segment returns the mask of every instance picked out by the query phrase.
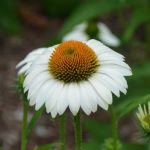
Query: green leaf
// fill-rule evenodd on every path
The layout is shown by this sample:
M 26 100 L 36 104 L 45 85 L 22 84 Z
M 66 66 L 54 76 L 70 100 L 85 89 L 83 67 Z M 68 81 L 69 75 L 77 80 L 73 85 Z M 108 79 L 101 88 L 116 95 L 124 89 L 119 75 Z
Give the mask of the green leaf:
M 30 134 L 32 130 L 35 126 L 38 120 L 41 116 L 44 110 L 44 107 L 42 107 L 37 111 L 35 111 L 32 118 L 31 119 L 31 120 L 28 125 L 27 130 L 27 134 L 29 137 L 29 133 Z
M 70 13 L 71 12 L 82 2 L 79 0 L 61 0 L 63 1 L 59 0 L 41 0 L 42 7 L 44 7 L 44 11 L 46 11 L 49 16 L 54 16 L 58 17 L 62 16 L 60 17 L 68 16 Z M 70 7 L 66 7 L 66 3 L 68 6 Z
M 150 68 L 149 70 L 150 66 L 150 62 L 144 62 L 143 64 L 139 66 L 135 66 L 135 68 L 133 74 L 134 74 L 132 78 L 131 79 L 131 80 L 135 80 L 140 79 L 144 77 L 149 77 L 150 75 Z
M 89 141 L 85 143 L 84 142 L 82 146 L 83 150 L 102 150 L 101 146 L 99 142 L 93 140 L 89 140 Z
M 137 7 L 134 11 L 130 20 L 129 22 L 128 20 L 127 26 L 123 35 L 123 36 L 122 40 L 125 42 L 129 41 L 132 37 L 136 30 L 139 26 L 140 25 L 144 23 L 149 20 L 150 20 L 150 10 L 145 8 L 146 7 Z
M 84 120 L 84 125 L 85 127 L 89 132 L 92 138 L 93 139 L 97 140 L 99 142 L 104 142 L 104 139 L 110 137 L 111 137 L 111 128 L 109 124 L 107 123 L 99 122 L 95 120 L 86 120 L 85 122 Z M 102 129 L 106 128 L 105 129 L 105 130 Z
M 123 150 L 148 150 L 147 147 L 147 145 L 145 144 L 123 144 Z
M 58 143 L 51 143 L 49 144 L 44 145 L 37 147 L 35 147 L 34 150 L 52 150 L 57 149 L 55 148 L 60 146 L 60 144 Z
M 118 9 L 123 7 L 127 3 L 123 3 L 119 0 L 89 0 L 85 1 L 80 5 L 79 6 L 70 16 L 63 26 L 58 34 L 52 39 L 51 43 L 56 44 L 54 43 L 60 42 L 62 37 L 67 33 L 76 25 L 84 21 L 92 19 L 96 17 L 104 15 Z
M 128 99 L 124 101 L 116 106 L 115 105 L 114 111 L 115 109 L 116 116 L 118 119 L 126 115 L 138 107 L 139 104 L 148 103 L 146 102 L 150 101 L 150 94 L 147 95 L 142 97 L 136 97 Z
M 1 30 L 3 30 L 9 33 L 15 34 L 19 32 L 21 28 L 21 27 L 17 14 L 17 0 L 0 0 L 0 26 Z

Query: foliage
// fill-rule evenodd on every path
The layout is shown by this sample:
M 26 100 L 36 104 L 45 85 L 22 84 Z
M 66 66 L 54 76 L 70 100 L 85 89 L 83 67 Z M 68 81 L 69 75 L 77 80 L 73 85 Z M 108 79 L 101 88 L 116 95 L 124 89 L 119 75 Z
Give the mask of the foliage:
M 80 4 L 80 0 L 61 0 L 63 1 L 57 0 L 41 0 L 41 3 L 44 9 L 47 13 L 50 16 L 54 17 L 58 17 L 62 16 L 63 17 L 68 16 L 70 12 L 72 12 L 77 6 L 78 5 Z M 67 4 L 70 7 L 66 7 Z
M 17 14 L 17 0 L 1 0 L 0 3 L 0 30 L 3 30 L 7 32 L 8 33 L 10 33 L 15 34 L 19 32 L 21 28 L 20 22 Z
M 52 144 L 47 144 L 42 146 L 36 147 L 35 146 L 34 150 L 53 150 L 59 147 L 59 143 L 50 143 Z

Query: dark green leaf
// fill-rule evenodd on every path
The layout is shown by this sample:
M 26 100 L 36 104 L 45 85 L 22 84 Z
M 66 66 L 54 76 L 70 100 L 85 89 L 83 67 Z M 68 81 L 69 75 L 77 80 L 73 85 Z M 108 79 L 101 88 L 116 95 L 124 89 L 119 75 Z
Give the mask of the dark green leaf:
M 35 147 L 34 150 L 54 150 L 57 146 L 58 148 L 60 144 L 58 143 L 49 143 L 51 144 L 42 145 L 44 146 Z
M 4 30 L 9 33 L 17 33 L 19 32 L 21 27 L 17 14 L 17 0 L 1 0 L 0 3 L 0 27 L 3 31 Z
M 38 111 L 35 111 L 31 120 L 28 125 L 27 130 L 27 134 L 29 137 L 29 133 L 30 134 L 32 130 L 35 126 L 38 120 L 41 116 L 43 112 L 44 108 L 45 107 L 41 107 Z
M 47 13 L 50 16 L 52 16 L 61 17 L 67 16 L 71 13 L 69 12 L 72 12 L 77 6 L 78 5 L 82 2 L 79 0 L 61 0 L 63 1 L 57 0 L 41 0 L 41 3 L 44 8 L 44 9 Z M 70 7 L 66 7 L 66 3 L 68 6 Z
M 85 127 L 89 132 L 92 138 L 93 138 L 99 142 L 104 142 L 104 139 L 110 137 L 111 137 L 111 128 L 109 124 L 107 123 L 99 122 L 95 120 L 86 120 L 88 121 L 84 121 L 84 125 Z M 105 129 L 105 130 L 102 129 L 106 128 Z
M 127 24 L 127 26 L 124 33 L 123 37 L 123 41 L 125 42 L 129 41 L 132 37 L 134 33 L 139 26 L 140 25 L 145 22 L 149 20 L 150 20 L 150 10 L 145 8 L 146 7 L 137 7 L 134 11 L 130 20 Z
M 145 145 L 143 144 L 123 144 L 123 150 L 148 150 L 147 147 L 146 143 Z
M 83 147 L 82 145 L 83 149 L 84 150 L 102 150 L 101 147 L 100 143 L 96 141 L 92 140 L 87 141 L 89 142 L 83 143 Z

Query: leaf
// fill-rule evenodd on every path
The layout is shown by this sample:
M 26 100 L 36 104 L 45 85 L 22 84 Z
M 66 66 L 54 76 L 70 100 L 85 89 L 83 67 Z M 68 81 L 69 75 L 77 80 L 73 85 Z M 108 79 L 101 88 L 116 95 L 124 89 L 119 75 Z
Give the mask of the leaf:
M 139 66 L 136 66 L 133 73 L 134 75 L 131 79 L 131 80 L 135 80 L 140 79 L 144 77 L 149 77 L 150 75 L 150 68 L 149 70 L 150 66 L 150 62 L 146 62 L 141 65 Z
M 109 124 L 101 122 L 99 122 L 95 120 L 86 120 L 88 121 L 84 121 L 84 125 L 85 127 L 89 132 L 92 138 L 93 140 L 93 138 L 99 142 L 104 142 L 104 139 L 110 137 L 111 137 L 111 128 Z M 102 129 L 106 128 L 105 129 L 105 130 Z
M 44 12 L 45 10 L 49 16 L 64 17 L 69 15 L 81 2 L 80 0 L 62 0 L 64 1 L 56 0 L 41 0 L 41 3 L 44 8 Z M 68 6 L 70 7 L 66 7 L 66 3 Z
M 21 28 L 21 25 L 17 15 L 17 0 L 1 0 L 0 3 L 0 26 L 1 30 L 4 30 L 9 33 L 15 34 L 19 32 Z
M 139 26 L 140 25 L 144 23 L 149 20 L 150 20 L 150 10 L 145 8 L 146 7 L 137 7 L 134 11 L 130 20 L 127 24 L 127 26 L 123 35 L 123 38 L 122 38 L 124 42 L 125 42 L 129 41 L 132 37 L 136 30 Z
M 29 136 L 29 134 L 30 134 L 32 130 L 35 126 L 38 120 L 41 116 L 43 112 L 44 108 L 45 107 L 41 107 L 38 111 L 35 111 L 30 122 L 29 123 L 27 129 L 27 136 Z
M 58 143 L 49 143 L 51 144 L 42 145 L 44 146 L 35 147 L 34 150 L 54 150 L 57 146 L 58 148 L 60 144 Z
M 123 144 L 123 150 L 148 150 L 147 147 L 146 143 L 145 145 L 143 144 Z
M 62 37 L 67 33 L 76 25 L 87 20 L 93 19 L 93 18 L 104 15 L 120 8 L 126 5 L 126 3 L 123 3 L 119 0 L 88 0 L 79 5 L 79 6 L 70 16 L 61 29 L 57 35 L 52 39 L 51 43 L 56 44 L 54 43 L 60 42 Z
M 89 142 L 83 143 L 82 148 L 84 150 L 102 150 L 101 146 L 99 142 L 92 140 L 87 141 Z
M 146 95 L 142 97 L 138 98 L 140 97 L 132 98 L 128 99 L 124 101 L 120 104 L 119 103 L 116 107 L 115 105 L 114 111 L 115 109 L 116 116 L 118 119 L 126 115 L 138 107 L 139 104 L 148 103 L 146 102 L 150 101 L 150 94 L 149 94 L 147 95 Z

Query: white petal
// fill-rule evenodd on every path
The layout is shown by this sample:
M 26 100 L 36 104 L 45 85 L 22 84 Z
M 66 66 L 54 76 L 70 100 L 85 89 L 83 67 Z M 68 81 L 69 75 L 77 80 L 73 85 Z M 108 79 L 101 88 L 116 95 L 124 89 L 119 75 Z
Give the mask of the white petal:
M 114 64 L 101 64 L 100 68 L 101 66 L 101 69 L 113 70 L 117 72 L 118 72 L 124 76 L 131 76 L 132 74 L 131 69 L 127 69 L 127 68 L 120 65 Z
M 120 41 L 110 30 L 104 23 L 98 23 L 98 27 L 100 31 L 98 36 L 101 41 L 110 46 L 116 47 L 120 45 Z
M 50 55 L 48 55 L 44 54 L 40 56 L 37 61 L 34 62 L 33 65 L 36 64 L 36 65 L 40 64 L 38 65 L 48 64 L 50 57 Z
M 35 87 L 40 83 L 42 82 L 43 83 L 47 80 L 51 79 L 51 77 L 49 73 L 48 72 L 45 72 L 41 73 L 32 80 L 30 82 L 27 80 L 26 79 L 28 78 L 25 79 L 24 84 L 24 89 L 25 93 L 28 89 L 31 89 Z
M 112 95 L 110 91 L 111 90 L 109 90 L 100 82 L 101 81 L 97 79 L 95 75 L 94 77 L 89 79 L 89 81 L 94 88 L 97 93 L 103 98 L 106 103 L 111 104 L 112 104 Z
M 51 112 L 51 111 L 55 106 L 57 111 L 57 102 L 59 99 L 59 94 L 60 94 L 63 87 L 63 84 L 59 82 L 53 80 L 54 83 L 53 86 L 49 91 L 46 96 L 46 100 L 45 105 L 46 103 L 46 109 L 47 113 Z
M 121 57 L 124 58 L 124 56 L 114 51 L 108 47 L 104 45 L 104 44 L 97 40 L 92 39 L 92 40 L 87 41 L 86 43 L 91 49 L 92 47 L 93 52 L 94 50 L 96 54 L 99 55 L 103 54 L 104 53 L 111 53 L 117 56 L 117 57 Z
M 88 23 L 87 22 L 83 22 L 80 24 L 75 26 L 74 29 L 75 30 L 81 31 L 85 31 L 86 27 L 87 29 Z
M 83 41 L 87 41 L 89 38 L 87 34 L 85 32 L 86 26 L 87 28 L 87 23 L 86 22 L 82 22 L 84 23 L 75 26 L 72 31 L 67 34 L 63 37 L 62 41 L 74 40 Z
M 118 61 L 116 60 L 120 61 L 124 61 L 124 58 L 117 55 L 115 54 L 117 53 L 109 52 L 105 52 L 107 53 L 103 53 L 97 57 L 101 60 L 99 61 Z
M 99 74 L 97 75 L 99 79 L 103 84 L 105 87 L 106 87 L 111 91 L 118 97 L 120 97 L 120 94 L 118 84 L 108 76 L 107 76 L 104 74 Z
M 125 94 L 126 94 L 127 90 L 126 90 L 128 86 L 127 85 L 126 81 L 123 80 L 125 80 L 124 77 L 123 77 L 118 73 L 113 70 L 107 70 L 109 69 L 105 70 L 107 69 L 101 69 L 99 72 L 103 74 L 104 74 L 109 77 L 113 80 L 115 81 L 113 82 L 116 82 L 118 84 L 119 90 Z
M 110 50 L 108 48 L 104 48 L 103 42 L 102 44 L 100 41 L 98 41 L 93 39 L 86 42 L 86 43 L 91 49 L 92 47 L 92 51 L 93 49 L 96 53 L 97 54 L 101 54 L 105 52 L 108 52 Z
M 65 85 L 64 85 L 59 96 L 59 98 L 57 102 L 57 111 L 61 116 L 67 108 L 68 106 L 67 93 L 68 93 L 67 89 L 69 89 L 67 87 L 69 86 Z
M 117 61 L 101 61 L 100 64 L 113 64 L 118 65 L 127 69 L 131 70 L 132 69 L 128 66 L 130 65 L 128 65 L 124 62 L 116 60 Z
M 27 72 L 25 73 L 25 75 L 28 75 L 28 78 L 31 78 L 30 80 L 32 80 L 32 78 L 33 78 L 38 75 L 40 73 L 42 72 L 48 71 L 48 65 L 33 65 L 27 70 Z M 33 77 L 31 78 L 31 77 Z
M 30 67 L 32 63 L 28 63 L 26 64 L 20 68 L 20 70 L 18 72 L 19 75 L 26 72 Z
M 97 110 L 97 99 L 98 99 L 96 94 L 95 93 L 95 92 L 91 86 L 89 82 L 84 82 L 84 88 L 86 91 L 86 92 L 88 99 L 87 98 L 89 106 L 87 107 L 91 107 L 91 111 L 94 112 L 98 111 Z
M 52 118 L 55 118 L 58 112 L 57 111 L 56 107 L 55 107 L 51 110 L 51 114 Z
M 53 82 L 52 84 L 50 80 L 46 82 L 42 85 L 42 86 L 37 94 L 36 100 L 36 104 L 35 109 L 37 110 L 43 105 L 46 100 L 46 96 L 49 91 L 50 88 L 52 88 Z
M 89 38 L 87 34 L 81 31 L 73 31 L 69 33 L 63 37 L 63 41 L 75 40 L 80 41 L 87 41 Z
M 80 90 L 81 102 L 80 102 L 82 110 L 88 115 L 90 115 L 90 114 L 92 110 L 91 111 L 90 101 L 89 103 L 90 100 L 88 96 L 87 95 L 86 89 L 85 88 L 83 84 L 80 84 Z
M 39 48 L 37 49 L 36 49 L 31 52 L 19 63 L 18 64 L 16 67 L 17 68 L 21 66 L 27 62 L 33 60 L 34 58 L 40 54 L 41 54 L 47 49 L 45 48 Z
M 68 91 L 67 97 L 69 105 L 69 107 L 71 111 L 73 114 L 74 115 L 76 115 L 78 112 L 80 107 L 80 103 L 79 90 L 78 85 L 76 83 L 73 83 L 69 84 L 68 88 L 65 90 Z

